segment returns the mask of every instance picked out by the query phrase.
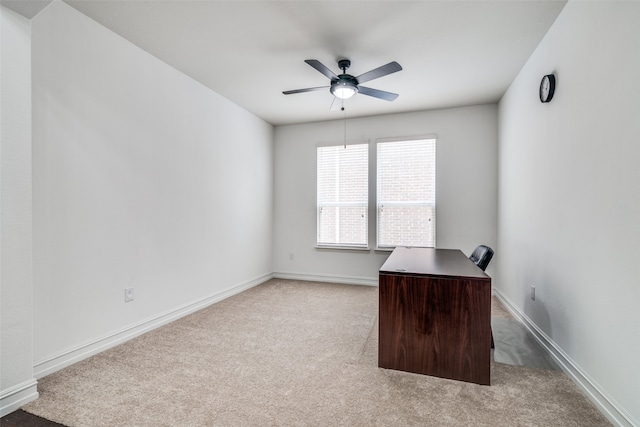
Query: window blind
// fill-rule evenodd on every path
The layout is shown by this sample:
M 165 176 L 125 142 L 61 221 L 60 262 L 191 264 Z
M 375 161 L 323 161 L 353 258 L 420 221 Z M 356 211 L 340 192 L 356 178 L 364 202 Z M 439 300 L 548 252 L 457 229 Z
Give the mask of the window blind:
M 345 146 L 323 146 L 317 147 L 317 245 L 322 246 L 347 246 L 366 247 L 368 243 L 368 144 L 354 144 Z
M 377 143 L 377 244 L 380 248 L 402 246 L 435 247 L 436 177 L 436 139 L 420 139 Z

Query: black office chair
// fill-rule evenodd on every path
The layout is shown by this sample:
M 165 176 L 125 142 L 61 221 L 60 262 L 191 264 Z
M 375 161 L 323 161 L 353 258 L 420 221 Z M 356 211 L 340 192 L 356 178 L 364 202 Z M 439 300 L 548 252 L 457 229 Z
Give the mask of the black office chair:
M 478 245 L 475 249 L 469 258 L 475 264 L 484 271 L 485 271 L 494 254 L 494 250 L 485 245 Z
M 484 271 L 485 271 L 495 252 L 489 247 L 485 245 L 478 245 L 475 249 L 469 258 L 471 261 Z M 492 330 L 491 331 L 491 348 L 495 348 L 495 345 Z

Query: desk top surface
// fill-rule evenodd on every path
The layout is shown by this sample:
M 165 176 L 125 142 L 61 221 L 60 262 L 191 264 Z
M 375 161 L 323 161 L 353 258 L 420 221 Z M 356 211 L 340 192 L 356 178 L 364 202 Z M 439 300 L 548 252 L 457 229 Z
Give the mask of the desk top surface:
M 413 275 L 417 274 L 422 275 L 448 277 L 469 277 L 479 279 L 491 279 L 488 275 L 473 263 L 462 251 L 455 249 L 444 249 L 409 247 L 396 247 L 387 260 L 380 269 L 380 273 L 405 275 Z

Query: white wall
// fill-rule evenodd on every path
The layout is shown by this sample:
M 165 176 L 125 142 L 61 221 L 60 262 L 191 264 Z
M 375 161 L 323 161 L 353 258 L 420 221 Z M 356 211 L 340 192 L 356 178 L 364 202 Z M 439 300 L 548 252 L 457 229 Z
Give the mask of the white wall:
M 500 102 L 500 185 L 498 246 L 501 256 L 495 283 L 499 291 L 534 327 L 568 368 L 617 423 L 640 422 L 640 370 L 637 365 L 640 352 L 640 285 L 640 165 L 640 2 L 572 2 L 568 3 L 535 52 Z M 540 103 L 537 92 L 540 79 L 549 72 L 557 75 L 557 93 L 549 104 Z M 530 285 L 536 286 L 536 301 L 529 299 Z
M 31 185 L 31 93 L 30 26 L 28 20 L 10 10 L 0 5 L 0 222 L 0 417 L 38 397 L 32 362 L 33 344 L 32 320 L 33 304 Z
M 444 248 L 459 248 L 468 254 L 481 242 L 495 247 L 497 226 L 497 104 L 461 108 L 353 119 L 347 119 L 347 140 L 369 140 L 373 147 L 377 138 L 383 138 L 437 134 L 437 191 L 436 246 Z M 378 270 L 389 255 L 385 252 L 366 252 L 316 249 L 316 146 L 317 142 L 344 141 L 344 120 L 335 121 L 276 127 L 275 138 L 275 217 L 274 271 L 277 276 L 377 284 Z M 369 215 L 369 246 L 375 248 L 375 206 L 370 204 Z M 375 146 L 370 151 L 370 188 L 374 190 L 375 174 Z M 500 253 L 496 252 L 494 263 L 500 262 Z M 292 252 L 295 259 L 289 259 Z
M 33 96 L 34 294 L 34 361 L 37 377 L 46 374 L 141 330 L 140 326 L 159 319 L 164 321 L 192 304 L 212 300 L 231 288 L 252 285 L 270 278 L 272 270 L 273 178 L 273 127 L 155 58 L 61 2 L 55 2 L 32 19 Z M 134 287 L 135 301 L 124 302 L 124 288 Z

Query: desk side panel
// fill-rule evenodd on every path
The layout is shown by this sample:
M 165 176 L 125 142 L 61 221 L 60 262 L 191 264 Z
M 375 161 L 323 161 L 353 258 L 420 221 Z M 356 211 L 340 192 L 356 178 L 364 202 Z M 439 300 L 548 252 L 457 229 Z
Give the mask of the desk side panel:
M 485 280 L 440 278 L 381 274 L 379 282 L 379 367 L 387 368 L 489 385 L 490 379 L 490 353 L 491 331 L 490 327 L 491 285 L 490 279 Z

